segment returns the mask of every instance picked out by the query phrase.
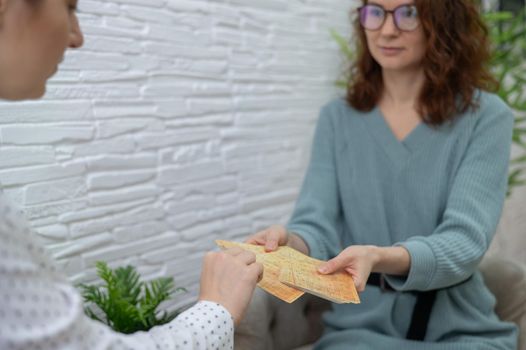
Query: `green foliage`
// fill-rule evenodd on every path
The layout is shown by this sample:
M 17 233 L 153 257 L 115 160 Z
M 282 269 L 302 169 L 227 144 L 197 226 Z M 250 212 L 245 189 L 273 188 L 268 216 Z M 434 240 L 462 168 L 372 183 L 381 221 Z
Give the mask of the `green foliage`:
M 526 10 L 516 15 L 506 12 L 488 13 L 484 16 L 489 28 L 494 48 L 491 64 L 493 71 L 500 84 L 498 94 L 516 113 L 515 124 L 513 132 L 513 143 L 521 149 L 521 154 L 512 160 L 508 183 L 508 196 L 515 187 L 526 185 L 526 141 L 525 137 L 526 133 L 526 66 L 524 58 L 526 54 Z
M 105 282 L 102 286 L 87 285 L 83 284 L 79 286 L 86 304 L 85 313 L 91 318 L 106 324 L 116 331 L 122 333 L 129 334 L 139 331 L 146 331 L 155 326 L 170 322 L 179 314 L 180 310 L 168 313 L 155 311 L 163 301 L 169 300 L 174 293 L 186 291 L 182 288 L 175 288 L 173 278 L 162 278 L 146 283 L 140 281 L 140 276 L 132 266 L 122 267 L 112 270 L 103 262 L 96 262 L 98 276 Z
M 488 25 L 493 46 L 493 55 L 490 66 L 496 78 L 501 85 L 497 93 L 515 112 L 515 124 L 513 132 L 513 144 L 521 149 L 521 154 L 512 160 L 508 181 L 508 195 L 510 195 L 513 189 L 519 186 L 526 185 L 526 59 L 526 10 L 518 14 L 506 12 L 494 12 L 484 14 L 484 19 Z M 339 47 L 348 65 L 355 59 L 355 55 L 347 40 L 332 29 L 331 35 Z M 346 88 L 350 76 L 348 69 L 344 76 L 336 82 L 337 87 Z
M 347 40 L 337 32 L 333 28 L 330 32 L 332 38 L 338 45 L 342 54 L 343 54 L 347 62 L 353 62 L 357 56 L 350 46 Z M 336 86 L 344 89 L 347 87 L 350 76 L 349 74 L 345 74 L 347 75 L 336 81 Z

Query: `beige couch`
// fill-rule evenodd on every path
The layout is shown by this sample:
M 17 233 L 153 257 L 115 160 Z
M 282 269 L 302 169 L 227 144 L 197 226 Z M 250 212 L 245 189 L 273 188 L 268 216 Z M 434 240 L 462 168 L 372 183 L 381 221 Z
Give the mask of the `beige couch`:
M 235 350 L 288 350 L 301 348 L 301 350 L 311 349 L 311 344 L 321 335 L 322 327 L 320 320 L 321 313 L 331 306 L 323 300 L 306 294 L 301 299 L 290 305 L 269 295 L 258 288 L 244 320 L 236 330 L 235 339 Z M 526 350 L 526 267 L 505 259 L 497 258 L 485 258 L 481 264 L 480 268 L 484 276 L 486 283 L 497 299 L 496 312 L 504 320 L 514 322 L 520 327 L 520 350 Z

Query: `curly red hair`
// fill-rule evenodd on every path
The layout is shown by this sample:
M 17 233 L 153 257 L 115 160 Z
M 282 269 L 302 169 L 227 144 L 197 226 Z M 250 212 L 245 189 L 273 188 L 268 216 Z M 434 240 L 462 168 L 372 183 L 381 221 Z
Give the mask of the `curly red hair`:
M 426 52 L 423 63 L 425 82 L 419 97 L 418 111 L 423 118 L 424 122 L 430 125 L 440 125 L 452 119 L 458 114 L 477 107 L 474 95 L 476 90 L 496 91 L 498 84 L 489 70 L 489 62 L 491 58 L 490 41 L 487 28 L 480 15 L 479 8 L 473 0 L 415 0 L 420 20 L 427 42 Z M 354 23 L 357 36 L 357 59 L 351 68 L 351 79 L 348 86 L 347 99 L 350 105 L 361 111 L 368 111 L 374 108 L 379 101 L 383 88 L 383 84 L 381 68 L 372 56 L 368 48 L 364 30 L 360 25 L 358 18 Z M 363 0 L 364 5 L 368 1 Z

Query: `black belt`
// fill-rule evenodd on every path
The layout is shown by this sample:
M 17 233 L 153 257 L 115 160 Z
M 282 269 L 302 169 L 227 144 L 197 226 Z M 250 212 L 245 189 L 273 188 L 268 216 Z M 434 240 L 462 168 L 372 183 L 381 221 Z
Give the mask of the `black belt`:
M 413 292 L 411 293 L 416 294 L 417 298 L 413 311 L 410 325 L 406 335 L 406 339 L 410 340 L 423 341 L 425 337 L 429 320 L 436 297 L 436 290 L 430 290 L 432 291 L 418 292 Z M 372 273 L 369 277 L 367 284 L 379 287 L 384 291 L 395 291 L 384 279 L 383 275 L 376 273 Z

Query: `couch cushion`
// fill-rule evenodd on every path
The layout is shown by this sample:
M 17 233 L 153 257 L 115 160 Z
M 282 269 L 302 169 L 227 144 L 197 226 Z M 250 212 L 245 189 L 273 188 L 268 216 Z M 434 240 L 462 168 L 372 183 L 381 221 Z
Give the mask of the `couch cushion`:
M 313 342 L 318 339 L 322 332 L 321 314 L 330 307 L 330 303 L 314 296 L 306 294 L 292 304 L 284 302 L 257 288 L 245 317 L 241 323 L 236 329 L 234 341 L 236 350 L 290 350 Z
M 259 288 L 255 288 L 253 297 L 241 323 L 236 328 L 234 338 L 234 346 L 236 350 L 273 350 L 274 348 L 270 328 L 274 311 L 270 304 L 269 295 Z
M 520 330 L 519 349 L 526 349 L 526 267 L 515 262 L 505 259 L 497 257 L 485 257 L 480 265 L 480 269 L 484 277 L 485 283 L 495 296 L 497 300 L 495 311 L 502 320 L 513 322 L 517 324 Z

